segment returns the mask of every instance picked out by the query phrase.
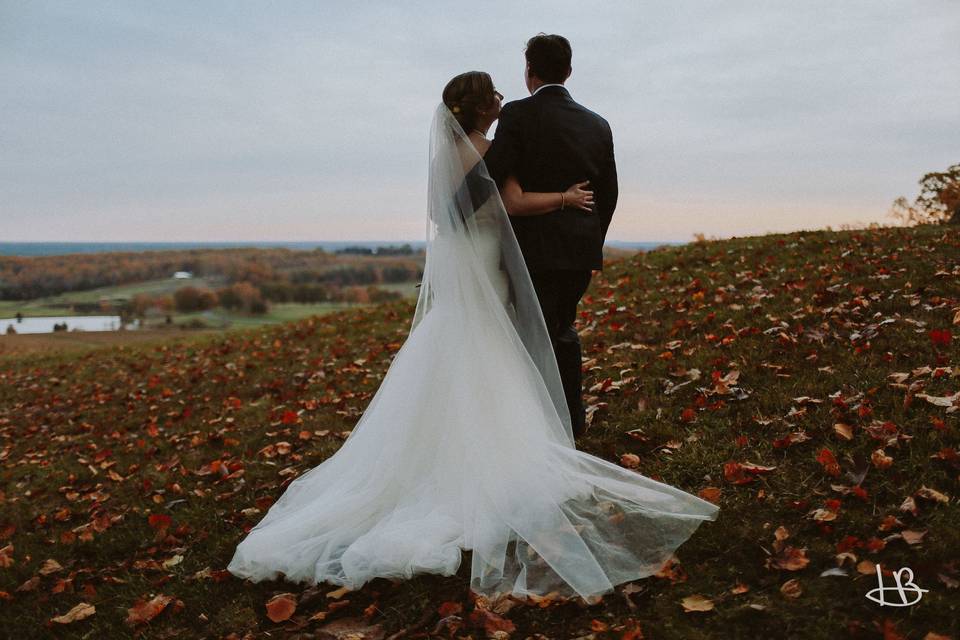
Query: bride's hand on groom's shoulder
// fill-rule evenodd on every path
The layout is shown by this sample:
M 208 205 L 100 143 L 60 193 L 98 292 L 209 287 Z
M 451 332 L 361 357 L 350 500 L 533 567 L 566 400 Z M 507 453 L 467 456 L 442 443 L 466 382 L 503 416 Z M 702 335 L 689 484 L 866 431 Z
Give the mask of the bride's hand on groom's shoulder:
M 573 184 L 564 194 L 564 201 L 567 207 L 574 207 L 589 212 L 593 212 L 593 191 L 584 189 L 589 184 L 589 180 Z

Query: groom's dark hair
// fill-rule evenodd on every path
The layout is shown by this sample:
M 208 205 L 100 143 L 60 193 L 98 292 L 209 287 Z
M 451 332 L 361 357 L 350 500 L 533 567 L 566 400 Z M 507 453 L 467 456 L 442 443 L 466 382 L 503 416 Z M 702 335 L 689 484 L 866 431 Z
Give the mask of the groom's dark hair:
M 571 67 L 572 51 L 569 41 L 562 36 L 554 34 L 550 35 L 541 33 L 529 39 L 526 46 L 525 56 L 531 73 L 547 84 L 564 82 Z

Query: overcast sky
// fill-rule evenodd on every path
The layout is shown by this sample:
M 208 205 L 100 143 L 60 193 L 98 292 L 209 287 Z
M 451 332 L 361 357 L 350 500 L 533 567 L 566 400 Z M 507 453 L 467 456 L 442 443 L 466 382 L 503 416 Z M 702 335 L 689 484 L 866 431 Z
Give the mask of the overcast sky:
M 960 3 L 955 0 L 752 2 L 355 2 L 57 2 L 0 0 L 0 241 L 424 240 L 428 126 L 444 85 L 457 72 L 487 70 L 507 100 L 525 97 L 523 48 L 527 38 L 541 31 L 566 35 L 573 46 L 573 73 L 567 84 L 574 99 L 605 116 L 613 128 L 622 195 L 607 238 L 628 241 L 689 241 L 695 233 L 727 237 L 885 221 L 893 198 L 915 195 L 919 176 L 960 161 Z

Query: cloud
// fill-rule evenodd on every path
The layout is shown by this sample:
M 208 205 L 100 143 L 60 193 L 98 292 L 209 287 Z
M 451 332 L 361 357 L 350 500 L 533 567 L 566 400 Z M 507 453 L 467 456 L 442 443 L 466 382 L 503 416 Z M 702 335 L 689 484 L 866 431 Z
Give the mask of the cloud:
M 6 82 L 0 110 L 0 236 L 5 240 L 288 240 L 421 239 L 423 233 L 428 125 L 445 80 L 466 69 L 487 69 L 508 99 L 522 97 L 523 45 L 537 31 L 564 33 L 574 46 L 574 73 L 568 84 L 575 98 L 607 117 L 614 129 L 623 196 L 609 234 L 619 240 L 689 240 L 693 234 L 738 235 L 857 220 L 882 220 L 893 197 L 913 194 L 920 174 L 956 163 L 960 139 L 955 115 L 960 95 L 954 76 L 960 37 L 960 9 L 947 0 L 927 3 L 815 2 L 785 4 L 673 2 L 669 3 L 489 2 L 480 7 L 437 2 L 379 3 L 286 2 L 275 7 L 253 2 L 24 3 L 0 5 L 0 73 Z

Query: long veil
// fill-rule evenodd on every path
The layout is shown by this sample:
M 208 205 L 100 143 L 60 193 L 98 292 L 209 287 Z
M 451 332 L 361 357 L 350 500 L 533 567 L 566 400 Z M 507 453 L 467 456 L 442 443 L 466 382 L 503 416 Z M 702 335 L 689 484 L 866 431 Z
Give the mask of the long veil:
M 559 441 L 575 447 L 571 420 L 557 364 L 541 308 L 526 265 L 499 193 L 480 156 L 464 131 L 449 109 L 442 102 L 436 109 L 431 126 L 428 187 L 428 210 L 426 234 L 426 263 L 411 328 L 411 334 L 436 303 L 439 297 L 448 296 L 450 302 L 464 309 L 480 309 L 494 316 L 503 329 L 502 336 L 509 339 L 520 339 L 522 350 L 538 372 L 554 409 L 559 422 L 550 421 L 550 429 Z M 499 255 L 499 272 L 493 272 L 485 265 L 483 256 L 492 250 Z M 509 299 L 504 302 L 497 292 L 494 276 L 500 276 L 509 286 Z
M 490 598 L 503 594 L 593 598 L 613 590 L 613 585 L 655 574 L 702 521 L 715 519 L 719 507 L 681 490 L 576 449 L 556 362 L 531 280 L 496 187 L 462 129 L 443 104 L 434 113 L 431 140 L 426 265 L 411 330 L 351 434 L 333 455 L 295 479 L 237 548 L 227 568 L 234 575 L 258 581 L 284 575 L 289 581 L 328 582 L 356 589 L 374 577 L 409 578 L 421 572 L 456 575 L 464 548 L 471 551 L 470 588 Z

